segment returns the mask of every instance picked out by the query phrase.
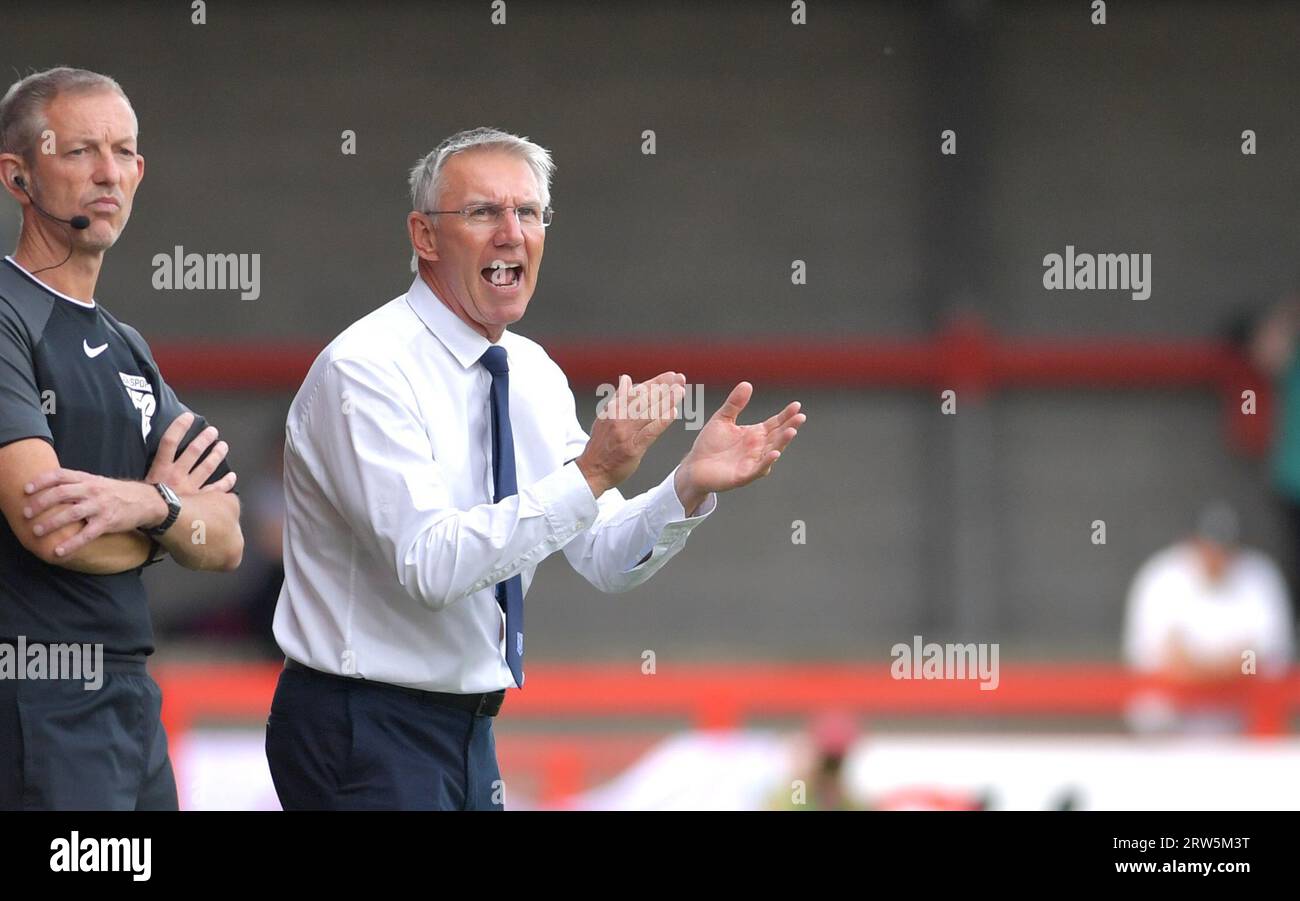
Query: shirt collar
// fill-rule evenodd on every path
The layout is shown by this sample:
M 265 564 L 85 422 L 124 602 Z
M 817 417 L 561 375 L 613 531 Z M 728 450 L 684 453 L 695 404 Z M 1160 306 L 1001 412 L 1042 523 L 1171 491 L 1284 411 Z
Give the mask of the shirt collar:
M 77 299 L 58 291 L 38 278 L 15 260 L 11 255 L 6 255 L 4 259 L 32 281 L 48 292 L 83 308 L 92 309 L 97 305 L 94 299 L 88 302 Z
M 418 272 L 407 295 L 409 305 L 430 331 L 466 369 L 476 364 L 492 344 L 487 338 L 477 332 L 452 312 L 432 291 Z M 508 330 L 502 336 L 498 344 L 505 347 Z

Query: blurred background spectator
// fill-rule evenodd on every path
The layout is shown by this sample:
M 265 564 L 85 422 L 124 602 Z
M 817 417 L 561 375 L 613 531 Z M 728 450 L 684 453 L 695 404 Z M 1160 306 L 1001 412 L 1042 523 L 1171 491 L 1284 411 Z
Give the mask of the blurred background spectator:
M 1139 569 L 1129 593 L 1124 638 L 1124 658 L 1135 671 L 1158 675 L 1177 686 L 1241 687 L 1243 678 L 1275 679 L 1287 672 L 1292 660 L 1292 619 L 1287 587 L 1281 570 L 1266 554 L 1240 545 L 1240 525 L 1236 511 L 1220 500 L 1204 507 L 1192 536 L 1158 552 Z M 1139 732 L 1179 731 L 1188 733 L 1239 732 L 1244 728 L 1243 712 L 1236 707 L 1202 703 L 1180 704 L 1177 699 L 1159 691 L 1138 696 L 1130 707 L 1130 724 Z
M 774 810 L 810 810 L 833 811 L 862 810 L 867 808 L 853 797 L 844 775 L 845 761 L 858 737 L 858 727 L 851 714 L 841 710 L 831 710 L 818 715 L 811 721 L 807 731 L 793 747 L 793 765 L 789 781 L 774 790 L 768 806 Z
M 1282 514 L 1285 539 L 1281 556 L 1288 580 L 1294 613 L 1300 600 L 1300 350 L 1296 340 L 1300 327 L 1300 297 L 1291 292 L 1258 317 L 1247 347 L 1251 362 L 1273 380 L 1276 408 L 1269 474 Z

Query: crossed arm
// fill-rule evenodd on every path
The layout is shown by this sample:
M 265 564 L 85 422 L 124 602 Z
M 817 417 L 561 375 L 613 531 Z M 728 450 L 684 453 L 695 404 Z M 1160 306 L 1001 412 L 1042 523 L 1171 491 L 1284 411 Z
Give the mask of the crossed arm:
M 157 541 L 186 568 L 229 571 L 237 568 L 242 558 L 243 538 L 239 523 L 239 500 L 231 491 L 237 479 L 233 471 L 211 485 L 203 486 L 229 450 L 223 441 L 215 444 L 216 429 L 206 429 L 177 457 L 178 444 L 194 419 L 188 412 L 175 420 L 165 433 L 145 481 L 116 480 L 60 467 L 55 449 L 43 439 L 20 439 L 0 449 L 0 509 L 24 548 L 45 562 L 79 572 L 98 574 L 118 573 L 139 567 L 148 560 L 153 543 L 137 527 L 159 525 L 167 516 L 167 506 L 150 482 L 165 482 L 180 496 L 183 511 L 175 524 Z M 211 446 L 211 452 L 199 463 L 199 458 Z

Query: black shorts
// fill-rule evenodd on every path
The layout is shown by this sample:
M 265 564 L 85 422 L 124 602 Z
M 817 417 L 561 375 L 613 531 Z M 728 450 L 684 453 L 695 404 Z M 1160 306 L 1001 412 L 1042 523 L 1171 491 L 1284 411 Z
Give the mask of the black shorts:
M 167 751 L 167 738 L 160 719 L 161 691 L 146 669 L 144 659 L 111 659 L 105 654 L 101 686 L 87 691 L 85 681 L 68 679 L 22 680 L 0 677 L 0 810 L 178 810 L 177 788 Z

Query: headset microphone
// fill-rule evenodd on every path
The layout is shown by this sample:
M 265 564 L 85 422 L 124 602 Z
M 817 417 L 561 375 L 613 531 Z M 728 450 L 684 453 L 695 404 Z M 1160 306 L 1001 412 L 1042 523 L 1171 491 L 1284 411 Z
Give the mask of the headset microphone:
M 43 209 L 34 199 L 26 186 L 24 176 L 16 175 L 13 180 L 14 184 L 27 195 L 33 206 L 39 213 L 54 221 L 68 225 L 75 230 L 83 230 L 89 227 L 90 219 L 84 215 L 78 215 L 68 219 L 57 217 Z
M 83 230 L 89 227 L 90 219 L 83 215 L 78 215 L 68 219 L 57 217 L 43 209 L 35 200 L 27 188 L 24 177 L 16 174 L 13 179 L 13 184 L 23 191 L 28 197 L 34 208 L 42 215 L 50 219 L 67 225 L 76 231 Z M 74 248 L 70 241 L 67 255 L 59 263 L 36 270 L 29 274 L 34 276 L 42 272 L 62 266 L 70 259 Z

